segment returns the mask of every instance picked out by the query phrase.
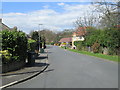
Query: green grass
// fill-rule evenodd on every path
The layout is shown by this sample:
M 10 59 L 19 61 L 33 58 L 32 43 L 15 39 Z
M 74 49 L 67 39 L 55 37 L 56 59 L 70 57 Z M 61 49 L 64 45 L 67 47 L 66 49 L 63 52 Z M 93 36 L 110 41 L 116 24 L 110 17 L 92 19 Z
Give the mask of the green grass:
M 79 51 L 75 49 L 66 49 L 70 51 L 79 53 L 88 55 L 97 57 L 105 59 L 112 61 L 118 62 L 118 56 L 117 55 L 115 56 L 110 55 L 106 55 L 98 53 L 93 53 L 85 51 Z

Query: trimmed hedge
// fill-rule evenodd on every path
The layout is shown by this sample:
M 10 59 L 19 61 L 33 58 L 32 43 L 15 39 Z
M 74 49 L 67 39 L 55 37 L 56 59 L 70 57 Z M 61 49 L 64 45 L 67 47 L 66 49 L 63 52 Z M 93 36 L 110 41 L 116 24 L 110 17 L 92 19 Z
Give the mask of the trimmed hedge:
M 36 41 L 32 39 L 28 39 L 28 51 L 30 51 L 35 52 L 33 51 L 37 50 L 37 42 Z
M 21 61 L 22 59 L 24 62 L 27 56 L 27 38 L 24 32 L 20 31 L 12 30 L 11 31 L 7 30 L 4 30 L 0 32 L 2 35 L 2 51 L 7 50 L 8 50 L 8 51 L 11 55 L 11 60 L 10 58 L 9 62 L 17 61 Z M 3 59 L 4 61 L 2 62 L 7 63 L 9 63 L 4 60 L 6 59 Z

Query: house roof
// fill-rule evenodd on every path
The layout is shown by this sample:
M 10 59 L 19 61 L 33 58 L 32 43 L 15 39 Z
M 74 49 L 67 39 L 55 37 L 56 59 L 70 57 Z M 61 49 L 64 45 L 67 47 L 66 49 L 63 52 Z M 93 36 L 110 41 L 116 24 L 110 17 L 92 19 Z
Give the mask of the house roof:
M 13 28 L 8 27 L 8 26 L 3 23 L 2 24 L 2 19 L 0 17 L 0 25 L 1 23 L 0 27 L 0 31 L 5 30 L 12 30 Z M 16 28 L 18 27 L 13 27 Z
M 7 30 L 5 29 L 10 30 L 11 30 L 8 26 L 3 23 L 2 24 L 2 30 Z
M 71 37 L 69 38 L 64 38 L 60 39 L 59 43 L 60 42 L 72 42 L 72 38 Z

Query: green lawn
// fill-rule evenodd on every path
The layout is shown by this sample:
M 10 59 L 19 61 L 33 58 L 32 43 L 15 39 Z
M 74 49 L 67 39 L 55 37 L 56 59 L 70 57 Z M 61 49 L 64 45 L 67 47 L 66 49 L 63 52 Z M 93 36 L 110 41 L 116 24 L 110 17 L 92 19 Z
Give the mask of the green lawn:
M 66 49 L 70 51 L 79 53 L 88 55 L 97 57 L 109 60 L 113 61 L 118 62 L 118 56 L 117 55 L 115 56 L 110 55 L 106 55 L 98 53 L 94 54 L 96 53 L 93 53 L 85 51 L 79 51 L 75 49 Z

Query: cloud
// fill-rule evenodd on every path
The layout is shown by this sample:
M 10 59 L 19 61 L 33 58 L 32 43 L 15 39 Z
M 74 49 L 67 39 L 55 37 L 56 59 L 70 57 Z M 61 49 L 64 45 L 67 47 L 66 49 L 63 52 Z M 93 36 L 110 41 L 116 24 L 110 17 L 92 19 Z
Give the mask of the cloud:
M 51 6 L 48 5 L 43 6 L 44 9 L 47 9 Z
M 65 3 L 58 3 L 59 6 L 61 6 L 65 5 Z
M 99 2 L 103 1 L 104 3 L 104 0 L 48 0 L 44 0 L 44 2 L 94 2 L 99 1 Z M 1 0 L 4 2 L 43 2 L 43 0 L 28 0 L 30 1 L 26 0 Z M 107 2 L 118 2 L 120 0 L 105 0 Z
M 75 22 L 78 17 L 81 17 L 85 15 L 83 14 L 89 11 L 91 14 L 91 11 L 94 7 L 91 5 L 73 5 L 71 6 L 67 4 L 61 3 L 57 3 L 60 5 L 64 5 L 63 9 L 65 10 L 62 12 L 55 11 L 54 9 L 44 9 L 31 12 L 25 13 L 9 13 L 3 14 L 3 22 L 6 24 L 11 27 L 17 26 L 20 30 L 22 30 L 27 33 L 28 33 L 32 30 L 34 30 L 39 29 L 38 24 L 44 24 L 40 27 L 43 28 L 47 28 L 53 30 L 53 31 L 60 30 L 67 28 L 69 28 L 73 27 L 73 22 Z

